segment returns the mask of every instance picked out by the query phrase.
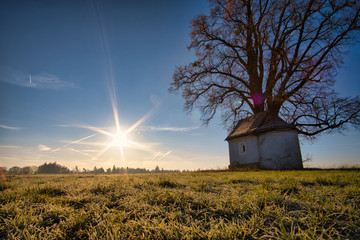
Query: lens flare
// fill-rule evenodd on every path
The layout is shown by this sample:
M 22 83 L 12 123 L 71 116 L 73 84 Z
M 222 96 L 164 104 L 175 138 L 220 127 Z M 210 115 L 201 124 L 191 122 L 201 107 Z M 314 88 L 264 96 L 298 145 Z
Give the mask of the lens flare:
M 253 102 L 253 103 L 255 106 L 264 103 L 265 98 L 264 97 L 261 93 L 256 93 L 252 94 L 250 98 Z
M 6 187 L 8 186 L 8 185 L 4 172 L 2 167 L 0 167 L 0 170 L 2 178 Z

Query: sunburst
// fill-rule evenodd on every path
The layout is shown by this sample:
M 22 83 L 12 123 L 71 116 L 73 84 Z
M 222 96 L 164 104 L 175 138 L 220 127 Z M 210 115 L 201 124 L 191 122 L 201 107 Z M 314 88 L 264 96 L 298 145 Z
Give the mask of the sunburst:
M 119 131 L 113 135 L 112 136 L 112 140 L 109 144 L 110 147 L 114 147 L 123 148 L 129 147 L 130 143 L 128 138 L 125 134 L 120 131 Z
M 101 17 L 99 18 L 100 34 L 101 32 L 100 38 L 104 55 L 105 65 L 104 63 L 105 71 L 105 81 L 108 88 L 108 91 L 111 102 L 113 115 L 114 119 L 114 127 L 115 131 L 111 132 L 108 131 L 108 128 L 101 128 L 87 125 L 77 126 L 74 127 L 85 128 L 96 133 L 86 137 L 73 141 L 53 151 L 57 151 L 62 148 L 69 145 L 74 144 L 79 144 L 83 141 L 87 139 L 91 138 L 99 134 L 107 136 L 109 139 L 105 142 L 100 143 L 100 145 L 104 146 L 96 155 L 93 160 L 97 159 L 101 156 L 107 151 L 112 148 L 118 149 L 120 152 L 122 160 L 125 160 L 125 155 L 124 150 L 129 148 L 140 149 L 145 151 L 154 152 L 148 144 L 140 143 L 131 139 L 130 134 L 139 126 L 155 112 L 155 108 L 132 125 L 127 129 L 122 129 L 120 125 L 118 108 L 117 105 L 116 86 L 114 76 L 111 58 L 107 40 L 107 35 L 105 29 L 101 26 L 103 26 Z M 77 152 L 79 150 L 73 149 Z
M 110 149 L 118 149 L 120 155 L 123 162 L 125 161 L 125 149 L 135 149 L 144 151 L 149 152 L 153 154 L 158 151 L 153 150 L 150 145 L 145 143 L 141 143 L 132 139 L 130 135 L 135 130 L 155 112 L 155 108 L 151 111 L 145 115 L 127 129 L 123 130 L 123 126 L 120 127 L 118 112 L 114 98 L 111 98 L 112 102 L 114 118 L 114 126 L 112 127 L 113 131 L 108 130 L 111 128 L 102 128 L 89 125 L 60 125 L 62 126 L 69 127 L 67 126 L 86 129 L 93 131 L 94 133 L 88 136 L 72 141 L 68 142 L 64 145 L 58 148 L 51 150 L 51 152 L 56 152 L 62 149 L 71 145 L 76 145 L 83 144 L 91 146 L 102 147 L 91 159 L 96 160 L 98 159 Z M 84 141 L 99 135 L 107 136 L 107 139 L 100 142 L 86 142 Z M 73 151 L 89 157 L 90 155 L 78 149 L 71 148 L 72 152 Z
M 124 162 L 125 156 L 124 149 L 127 148 L 139 149 L 147 151 L 152 151 L 149 147 L 133 140 L 129 136 L 131 132 L 132 132 L 146 120 L 150 117 L 153 112 L 154 111 L 150 111 L 149 113 L 144 116 L 136 122 L 130 127 L 124 131 L 121 131 L 118 117 L 114 117 L 116 130 L 115 132 L 110 132 L 101 128 L 96 127 L 87 125 L 88 126 L 76 126 L 78 127 L 88 129 L 101 134 L 109 137 L 111 139 L 103 143 L 104 147 L 93 159 L 93 160 L 97 159 L 101 156 L 107 151 L 111 148 L 117 148 L 120 152 L 121 157 Z M 90 137 L 86 137 L 76 141 L 73 141 L 77 143 Z M 114 116 L 117 112 L 117 108 L 113 108 Z M 116 106 L 115 104 L 112 106 Z M 95 135 L 93 134 L 91 137 Z

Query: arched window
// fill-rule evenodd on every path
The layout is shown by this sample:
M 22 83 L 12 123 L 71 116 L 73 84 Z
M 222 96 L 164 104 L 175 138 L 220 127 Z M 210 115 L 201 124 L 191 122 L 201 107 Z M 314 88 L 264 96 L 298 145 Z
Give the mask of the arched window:
M 239 152 L 240 154 L 244 154 L 246 151 L 245 143 L 244 142 L 240 142 L 239 145 Z

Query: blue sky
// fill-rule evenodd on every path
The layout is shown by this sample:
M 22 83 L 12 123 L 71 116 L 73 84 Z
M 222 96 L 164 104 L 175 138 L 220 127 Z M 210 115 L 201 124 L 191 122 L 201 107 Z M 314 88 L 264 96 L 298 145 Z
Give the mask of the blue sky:
M 187 64 L 195 57 L 186 48 L 190 41 L 190 21 L 195 15 L 208 13 L 208 4 L 207 0 L 157 1 L 16 1 L 5 0 L 0 3 L 0 164 L 7 167 L 39 165 L 53 160 L 72 168 L 84 168 L 121 166 L 153 168 L 157 165 L 167 169 L 196 169 L 223 168 L 229 165 L 227 144 L 224 140 L 227 134 L 217 116 L 207 127 L 201 125 L 199 112 L 195 110 L 190 115 L 184 112 L 181 94 L 169 94 L 168 89 L 176 66 Z M 347 164 L 360 164 L 360 133 L 351 129 L 344 135 L 324 135 L 312 144 L 303 141 L 302 153 L 312 155 L 311 166 L 329 167 Z M 360 46 L 353 46 L 345 58 L 344 66 L 338 73 L 336 89 L 343 95 L 357 95 L 360 91 Z M 128 132 L 126 139 L 117 134 L 116 121 L 121 133 Z M 114 108 L 118 111 L 118 122 L 114 117 Z

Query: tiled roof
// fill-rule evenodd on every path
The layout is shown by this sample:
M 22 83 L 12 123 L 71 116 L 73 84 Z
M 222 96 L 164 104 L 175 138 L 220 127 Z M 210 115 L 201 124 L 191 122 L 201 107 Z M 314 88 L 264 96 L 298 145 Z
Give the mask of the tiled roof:
M 237 125 L 225 140 L 230 140 L 239 137 L 258 133 L 263 132 L 279 129 L 296 129 L 295 127 L 287 123 L 275 114 L 270 114 L 265 112 L 261 112 L 254 115 L 239 121 Z

